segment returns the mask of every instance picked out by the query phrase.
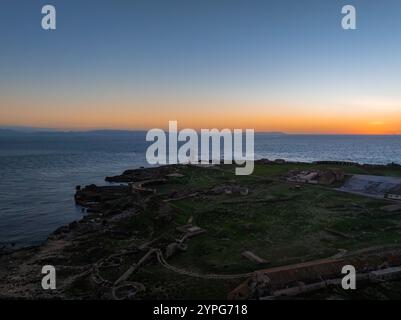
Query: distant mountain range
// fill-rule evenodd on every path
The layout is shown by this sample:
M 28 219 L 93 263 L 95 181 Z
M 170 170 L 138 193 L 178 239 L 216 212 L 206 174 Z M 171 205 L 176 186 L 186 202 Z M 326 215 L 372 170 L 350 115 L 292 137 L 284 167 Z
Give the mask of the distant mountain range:
M 1 129 L 0 127 L 0 136 L 6 136 L 23 135 L 27 133 L 28 132 L 14 130 L 10 129 Z
M 20 126 L 0 126 L 0 132 L 4 133 L 8 132 L 9 133 L 23 133 L 42 132 L 62 132 L 61 130 L 45 128 L 30 127 Z
M 63 131 L 59 131 L 50 129 L 40 128 L 20 127 L 0 127 L 0 136 L 13 136 L 20 135 L 35 134 L 56 133 L 60 133 Z
M 277 131 L 273 131 L 271 132 L 256 132 L 256 134 L 271 135 L 287 135 L 287 133 Z
M 107 134 L 129 134 L 141 132 L 147 132 L 144 130 L 122 130 L 104 129 L 83 131 L 63 130 L 51 129 L 45 128 L 23 127 L 13 127 L 0 127 L 0 135 L 3 136 L 10 135 L 33 134 L 100 134 L 98 135 Z M 274 135 L 286 135 L 286 133 L 273 131 L 274 132 L 258 132 L 255 134 Z
M 84 130 L 65 130 L 45 128 L 28 127 L 10 126 L 0 126 L 0 136 L 12 136 L 32 134 L 38 135 L 42 134 L 65 135 L 69 134 L 74 135 L 86 134 L 99 135 L 126 135 L 136 133 L 145 133 L 147 130 L 122 130 L 110 129 Z M 260 131 L 255 133 L 255 135 L 263 135 L 278 136 L 293 135 L 292 133 L 288 133 L 277 131 L 268 131 L 264 132 Z M 327 135 L 341 136 L 342 135 L 346 136 L 348 135 L 352 136 L 352 134 L 312 134 L 293 134 L 296 135 L 318 135 L 322 136 Z M 387 135 L 398 136 L 400 135 L 396 133 Z
M 22 127 L 0 127 L 0 136 L 11 135 L 15 135 L 38 134 L 129 134 L 137 132 L 145 132 L 138 130 L 98 130 L 78 131 L 68 130 L 70 131 L 62 130 L 42 128 Z

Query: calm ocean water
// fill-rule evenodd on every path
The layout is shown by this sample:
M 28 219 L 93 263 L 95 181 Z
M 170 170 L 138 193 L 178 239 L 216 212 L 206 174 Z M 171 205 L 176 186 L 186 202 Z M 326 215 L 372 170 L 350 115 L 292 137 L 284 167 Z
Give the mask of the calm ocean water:
M 73 198 L 76 185 L 105 184 L 104 177 L 118 174 L 127 169 L 146 166 L 145 154 L 146 148 L 145 133 L 68 133 L 43 133 L 0 136 L 0 243 L 9 244 L 13 243 L 17 246 L 37 244 L 45 240 L 48 235 L 57 228 L 82 217 L 81 209 L 75 206 Z M 255 153 L 256 158 L 282 159 L 298 161 L 335 160 L 345 160 L 363 163 L 386 164 L 392 162 L 401 163 L 401 136 L 324 136 L 256 134 Z

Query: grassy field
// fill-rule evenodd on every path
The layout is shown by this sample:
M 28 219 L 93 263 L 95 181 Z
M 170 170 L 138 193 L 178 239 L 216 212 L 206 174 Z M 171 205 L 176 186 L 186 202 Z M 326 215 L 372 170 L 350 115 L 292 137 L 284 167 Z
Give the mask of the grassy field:
M 234 176 L 233 167 L 225 166 L 218 170 L 193 167 L 180 167 L 179 172 L 185 176 L 178 178 L 170 178 L 167 183 L 156 187 L 161 200 L 173 191 L 182 192 L 210 190 L 214 187 L 232 185 L 246 187 L 249 191 L 248 195 L 201 193 L 195 197 L 169 202 L 169 206 L 174 210 L 174 221 L 167 230 L 165 226 L 155 227 L 155 233 L 162 233 L 165 241 L 174 241 L 178 236 L 175 227 L 186 224 L 190 219 L 194 225 L 204 229 L 208 232 L 189 240 L 187 250 L 172 257 L 168 263 L 180 268 L 204 274 L 228 274 L 245 273 L 264 268 L 289 264 L 332 256 L 344 250 L 351 251 L 376 246 L 401 244 L 401 212 L 396 212 L 390 215 L 380 209 L 389 202 L 356 195 L 339 192 L 332 188 L 314 185 L 302 185 L 299 189 L 286 182 L 283 177 L 289 170 L 333 168 L 333 166 L 304 164 L 286 164 L 282 165 L 257 165 L 252 176 Z M 200 298 L 225 298 L 228 292 L 243 280 L 206 280 L 196 279 L 176 274 L 157 265 L 153 265 L 134 274 L 135 281 L 141 281 L 153 289 L 147 294 L 156 296 L 161 292 L 171 298 L 183 297 Z M 401 176 L 401 170 L 392 167 L 370 168 L 354 167 L 340 167 L 347 173 L 369 174 Z M 249 250 L 268 261 L 266 264 L 257 264 L 242 257 L 242 252 Z

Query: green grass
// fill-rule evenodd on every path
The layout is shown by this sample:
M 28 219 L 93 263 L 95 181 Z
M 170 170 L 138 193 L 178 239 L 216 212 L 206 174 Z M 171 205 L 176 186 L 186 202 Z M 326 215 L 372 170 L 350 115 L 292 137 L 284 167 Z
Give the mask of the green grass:
M 283 165 L 256 166 L 253 176 L 243 177 L 231 175 L 225 171 L 223 180 L 221 172 L 210 170 L 191 170 L 191 183 L 186 187 L 197 186 L 197 182 L 202 181 L 202 187 L 210 187 L 224 183 L 228 180 L 249 188 L 250 192 L 248 196 L 223 195 L 209 196 L 205 199 L 195 198 L 178 201 L 174 203 L 180 212 L 176 219 L 176 224 L 184 224 L 193 216 L 194 223 L 207 230 L 207 234 L 191 240 L 187 252 L 174 259 L 175 263 L 182 266 L 196 265 L 205 272 L 251 271 L 259 267 L 241 257 L 243 250 L 250 250 L 270 261 L 272 265 L 280 264 L 281 259 L 300 260 L 316 258 L 335 253 L 340 249 L 354 250 L 376 243 L 397 243 L 401 238 L 397 231 L 388 232 L 382 231 L 401 222 L 397 215 L 391 217 L 383 215 L 379 208 L 386 202 L 355 195 L 343 193 L 317 186 L 304 186 L 298 190 L 292 189 L 285 181 L 269 183 L 259 177 L 277 179 L 289 170 L 313 168 L 308 164 L 289 164 Z M 325 229 L 332 229 L 348 235 L 354 239 L 349 239 L 327 233 Z M 359 168 L 347 167 L 348 172 L 363 173 Z M 270 203 L 268 199 L 282 199 L 290 200 Z M 244 203 L 234 203 L 242 199 Z M 259 202 L 265 198 L 266 202 Z
M 257 165 L 252 176 L 234 176 L 233 166 L 224 166 L 223 171 L 188 167 L 182 167 L 179 171 L 186 177 L 169 179 L 167 183 L 157 187 L 158 194 L 162 197 L 173 191 L 204 191 L 217 186 L 231 184 L 245 186 L 250 190 L 248 196 L 202 194 L 196 197 L 172 202 L 171 209 L 175 212 L 174 219 L 170 225 L 156 225 L 151 218 L 157 213 L 151 210 L 145 220 L 139 217 L 132 221 L 132 226 L 143 230 L 152 227 L 157 235 L 164 231 L 164 238 L 173 241 L 178 235 L 174 228 L 187 223 L 191 217 L 194 224 L 204 228 L 207 233 L 189 240 L 187 251 L 176 255 L 169 259 L 169 263 L 177 267 L 202 273 L 226 274 L 252 272 L 257 269 L 306 261 L 331 256 L 343 249 L 351 251 L 378 245 L 401 244 L 401 215 L 386 215 L 380 208 L 388 202 L 361 196 L 344 193 L 325 187 L 306 185 L 299 189 L 295 189 L 281 178 L 290 170 L 298 169 L 303 170 L 329 168 L 334 166 L 303 164 L 286 164 L 282 165 Z M 154 263 L 133 276 L 133 281 L 142 281 L 149 289 L 147 297 L 164 295 L 170 298 L 185 297 L 198 298 L 225 298 L 227 293 L 242 281 L 199 280 L 175 274 Z M 340 167 L 348 173 L 394 175 L 401 176 L 400 170 L 392 168 L 369 169 L 358 167 Z M 258 265 L 242 257 L 241 252 L 249 250 L 270 262 L 264 265 Z M 326 230 L 332 230 L 350 237 L 343 237 Z M 387 229 L 400 225 L 399 229 Z

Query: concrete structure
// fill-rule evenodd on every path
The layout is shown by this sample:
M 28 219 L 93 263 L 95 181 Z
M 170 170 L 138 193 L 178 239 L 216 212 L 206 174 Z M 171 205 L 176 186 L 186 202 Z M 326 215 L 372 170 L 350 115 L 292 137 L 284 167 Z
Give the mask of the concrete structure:
M 385 281 L 399 278 L 401 273 L 401 247 L 395 247 L 391 248 L 379 247 L 378 248 L 356 252 L 352 255 L 347 255 L 341 258 L 330 258 L 317 260 L 290 265 L 270 268 L 255 271 L 252 277 L 248 279 L 228 294 L 228 300 L 240 300 L 267 297 L 272 295 L 295 294 L 302 293 L 306 284 L 310 286 L 307 291 L 312 291 L 327 286 L 329 281 L 333 281 L 333 284 L 339 282 L 338 279 L 343 279 L 342 269 L 344 265 L 352 265 L 356 268 L 357 276 L 378 281 L 382 280 Z M 258 290 L 258 286 L 260 282 L 261 275 L 268 280 L 268 286 L 264 286 Z M 298 283 L 304 283 L 304 287 L 295 285 Z M 386 264 L 386 269 L 381 270 L 384 264 Z M 368 270 L 374 271 L 371 274 Z
M 318 182 L 317 177 L 318 179 L 318 172 L 314 171 L 301 171 L 303 172 L 296 173 L 287 179 L 287 181 L 292 182 L 302 183 L 306 183 L 317 184 Z
M 333 169 L 326 169 L 328 170 L 310 171 L 300 171 L 302 172 L 293 171 L 289 172 L 289 176 L 286 181 L 300 183 L 316 184 L 327 185 L 331 185 L 336 182 L 344 180 L 344 174 L 341 170 Z
M 324 185 L 330 185 L 338 181 L 342 181 L 343 180 L 345 176 L 343 171 L 339 170 L 331 169 L 332 170 L 328 170 L 321 172 L 320 172 L 318 180 L 319 184 Z
M 264 264 L 268 263 L 268 261 L 258 256 L 252 252 L 250 251 L 246 251 L 242 253 L 242 256 L 247 259 L 253 262 L 255 262 L 259 264 Z
M 401 184 L 391 189 L 386 193 L 385 197 L 389 199 L 397 200 L 401 201 Z
M 401 188 L 401 178 L 399 177 L 378 176 L 368 175 L 353 175 L 342 187 L 337 190 L 342 191 L 368 196 L 378 198 L 384 198 L 401 200 L 400 194 Z
M 355 162 L 341 161 L 315 161 L 314 164 L 332 165 L 343 166 L 359 166 L 360 164 Z
M 394 267 L 392 268 L 388 268 L 374 271 L 369 274 L 370 278 L 373 282 L 378 282 L 395 280 L 400 278 L 401 276 L 401 267 Z

